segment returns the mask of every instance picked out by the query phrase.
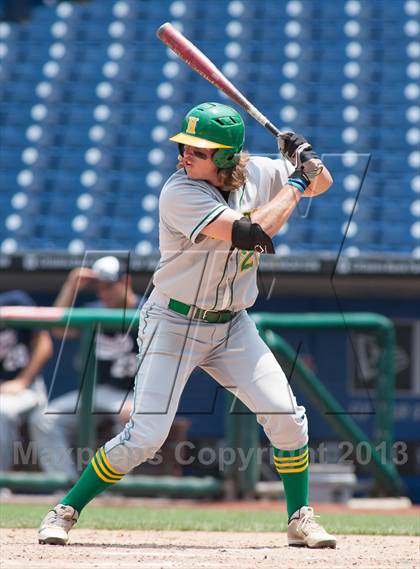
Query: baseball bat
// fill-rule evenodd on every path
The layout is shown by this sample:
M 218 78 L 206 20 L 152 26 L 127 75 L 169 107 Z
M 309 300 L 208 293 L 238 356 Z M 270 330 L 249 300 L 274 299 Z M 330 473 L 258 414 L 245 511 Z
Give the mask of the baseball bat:
M 159 27 L 156 34 L 159 39 L 168 46 L 188 65 L 217 88 L 227 95 L 230 99 L 238 104 L 250 115 L 276 137 L 280 137 L 285 134 L 279 129 L 248 100 L 226 77 L 204 53 L 181 33 L 177 30 L 168 22 Z M 322 170 L 322 162 L 318 159 L 311 159 L 305 162 L 305 171 L 309 177 L 313 177 L 319 174 Z M 297 149 L 304 151 L 304 148 Z

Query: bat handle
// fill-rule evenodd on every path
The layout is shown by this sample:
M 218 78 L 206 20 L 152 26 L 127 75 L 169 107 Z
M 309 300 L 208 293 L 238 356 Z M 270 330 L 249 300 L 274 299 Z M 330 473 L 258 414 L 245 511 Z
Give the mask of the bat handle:
M 264 125 L 266 129 L 270 131 L 274 136 L 278 137 L 282 135 L 283 134 L 285 134 L 277 128 L 274 124 L 269 121 L 267 121 Z
M 243 95 L 239 93 L 237 102 L 258 122 L 268 130 L 272 134 L 276 137 L 280 136 L 284 133 L 277 128 L 274 124 L 270 122 L 266 116 L 262 114 L 259 110 L 246 99 Z

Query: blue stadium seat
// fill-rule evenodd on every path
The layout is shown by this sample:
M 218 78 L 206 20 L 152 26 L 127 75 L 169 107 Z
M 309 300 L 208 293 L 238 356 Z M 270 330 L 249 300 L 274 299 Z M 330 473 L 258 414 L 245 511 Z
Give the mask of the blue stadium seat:
M 231 79 L 275 124 L 302 132 L 324 156 L 335 183 L 326 197 L 315 199 L 306 216 L 297 211 L 286 232 L 275 237 L 277 245 L 287 245 L 293 252 L 337 251 L 349 213 L 349 198 L 360 197 L 353 219 L 357 231 L 345 241 L 365 251 L 396 251 L 410 253 L 415 245 L 409 229 L 415 218 L 411 210 L 411 181 L 416 172 L 415 162 L 408 164 L 408 155 L 416 150 L 415 131 L 411 133 L 413 143 L 406 145 L 406 132 L 417 128 L 415 93 L 416 77 L 407 77 L 408 64 L 416 61 L 406 51 L 412 36 L 400 41 L 409 18 L 398 2 L 366 0 L 355 17 L 349 16 L 347 3 L 318 0 L 300 0 L 301 11 L 297 3 L 247 0 L 241 13 L 234 16 L 235 4 L 220 0 L 207 3 L 185 0 L 186 12 L 176 17 L 173 1 L 155 2 L 128 0 L 129 12 L 119 18 L 114 14 L 114 2 L 91 1 L 87 3 L 72 3 L 72 14 L 62 19 L 59 6 L 35 8 L 31 22 L 10 25 L 10 34 L 0 41 L 8 47 L 1 62 L 0 104 L 1 138 L 0 158 L 1 210 L 13 213 L 11 199 L 17 191 L 27 192 L 29 203 L 20 212 L 27 222 L 16 234 L 20 248 L 59 247 L 66 250 L 71 239 L 82 238 L 89 248 L 118 245 L 133 249 L 142 239 L 157 247 L 157 213 L 142 210 L 142 198 L 147 194 L 158 195 L 165 177 L 171 173 L 176 160 L 176 149 L 166 138 L 179 129 L 179 118 L 195 101 L 211 99 L 225 102 L 214 88 L 189 69 L 184 63 L 169 57 L 167 49 L 155 40 L 155 28 L 165 20 L 177 19 L 187 33 L 220 68 L 231 59 L 238 67 Z M 276 153 L 275 140 L 248 116 L 246 147 L 256 153 Z M 75 233 L 70 222 L 79 213 L 87 216 L 89 223 L 85 231 Z M 137 229 L 140 217 L 151 216 L 156 222 L 151 232 L 143 234 Z M 79 210 L 78 196 L 90 192 L 94 202 L 88 210 Z M 31 165 L 22 161 L 26 147 L 35 147 L 39 155 Z M 47 78 L 45 63 L 56 58 L 59 68 L 57 76 Z M 93 186 L 82 186 L 83 171 L 92 169 L 97 177 Z M 94 164 L 86 162 L 88 148 L 98 148 L 102 155 Z M 355 164 L 343 154 L 349 151 L 372 156 L 366 173 L 367 156 L 358 158 Z M 153 148 L 164 152 L 163 163 L 153 164 L 149 162 Z M 116 74 L 107 78 L 103 72 L 114 68 L 105 63 L 114 57 L 119 67 Z M 125 27 L 121 37 L 112 37 L 118 26 L 109 27 L 118 18 Z M 358 33 L 352 37 L 353 19 L 360 24 Z M 30 215 L 41 219 L 43 226 L 29 222 Z M 66 52 L 62 53 L 51 45 L 63 43 Z M 39 86 L 43 81 L 51 86 L 49 94 Z M 64 37 L 60 37 L 60 21 L 66 25 Z M 161 178 L 150 178 L 151 171 L 159 171 Z M 32 173 L 23 177 L 18 175 L 24 168 Z M 178 61 L 178 72 L 168 62 Z M 112 86 L 108 94 L 100 83 Z

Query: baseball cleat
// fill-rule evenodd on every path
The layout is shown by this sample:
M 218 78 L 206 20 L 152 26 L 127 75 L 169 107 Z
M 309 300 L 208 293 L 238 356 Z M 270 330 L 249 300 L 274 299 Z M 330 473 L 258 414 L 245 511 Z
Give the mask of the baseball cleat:
M 79 514 L 74 508 L 68 505 L 58 504 L 53 510 L 49 511 L 43 520 L 38 531 L 38 539 L 40 544 L 61 545 L 66 545 L 69 539 L 69 532 L 77 521 Z
M 316 522 L 313 508 L 304 506 L 294 513 L 288 525 L 287 537 L 289 546 L 293 546 L 313 548 L 336 548 L 336 538 L 332 535 L 328 534 L 322 526 Z

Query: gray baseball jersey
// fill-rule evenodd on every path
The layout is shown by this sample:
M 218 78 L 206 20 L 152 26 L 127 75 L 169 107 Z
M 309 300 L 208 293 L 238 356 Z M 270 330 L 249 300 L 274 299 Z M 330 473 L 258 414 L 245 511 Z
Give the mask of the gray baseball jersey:
M 170 298 L 208 310 L 223 310 L 227 309 L 235 311 L 252 306 L 258 294 L 256 278 L 259 258 L 259 253 L 233 249 L 230 242 L 211 239 L 200 233 L 202 229 L 229 207 L 236 211 L 247 213 L 271 200 L 285 184 L 289 175 L 294 169 L 290 163 L 282 159 L 273 160 L 265 157 L 252 157 L 248 164 L 248 178 L 246 184 L 240 189 L 230 192 L 227 203 L 219 191 L 209 183 L 189 179 L 182 169 L 171 176 L 164 186 L 160 198 L 160 242 L 161 260 L 154 276 L 154 285 L 161 292 Z

